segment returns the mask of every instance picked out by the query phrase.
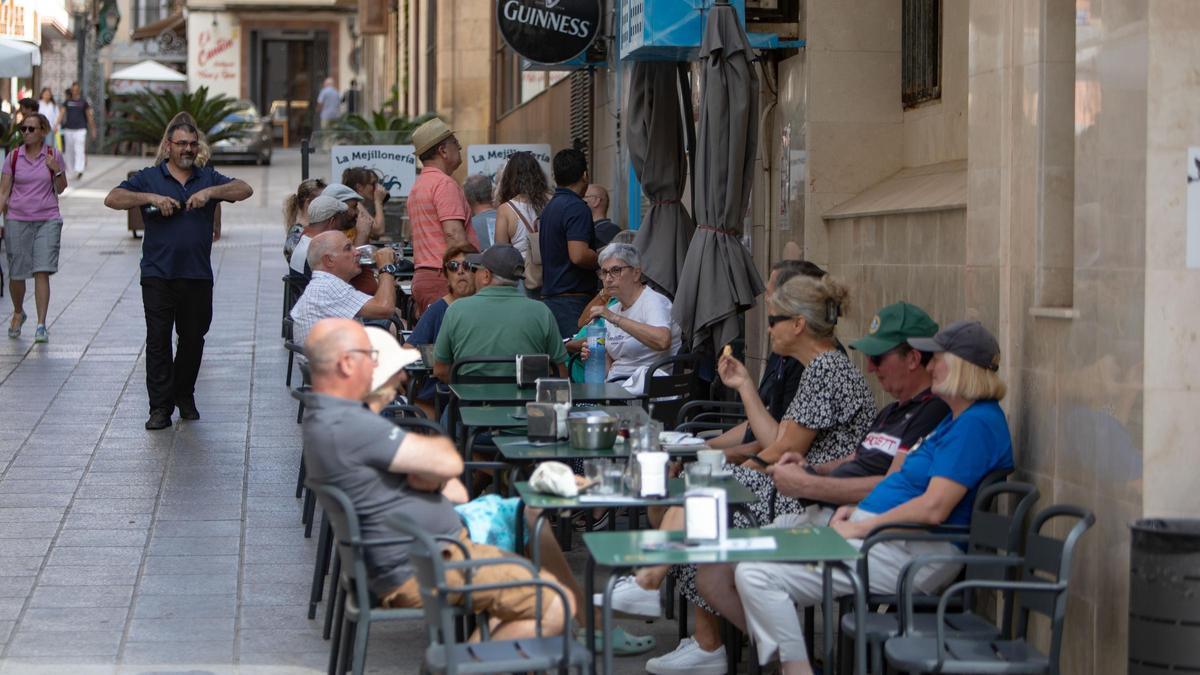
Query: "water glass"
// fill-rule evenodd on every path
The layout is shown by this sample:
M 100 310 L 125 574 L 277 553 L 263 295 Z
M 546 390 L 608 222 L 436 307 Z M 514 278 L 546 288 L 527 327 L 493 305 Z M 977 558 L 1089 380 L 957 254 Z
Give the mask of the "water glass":
M 709 486 L 711 482 L 712 470 L 712 465 L 708 463 L 700 462 L 689 463 L 685 468 L 685 485 L 687 489 Z
M 602 479 L 602 494 L 613 495 L 617 495 L 622 494 L 624 481 L 624 470 L 622 466 L 610 463 L 608 463 L 603 470 Z
M 594 485 L 593 491 L 600 492 L 603 488 L 603 476 L 604 470 L 609 461 L 605 459 L 588 459 L 584 461 L 584 471 L 585 477 L 589 484 Z

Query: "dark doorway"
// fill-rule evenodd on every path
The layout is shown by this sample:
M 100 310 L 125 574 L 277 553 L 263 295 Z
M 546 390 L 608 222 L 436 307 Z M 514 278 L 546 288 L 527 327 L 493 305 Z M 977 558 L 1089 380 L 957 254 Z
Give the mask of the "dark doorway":
M 300 139 L 310 137 L 314 126 L 315 101 L 323 80 L 330 74 L 329 33 L 322 30 L 273 30 L 252 32 L 251 90 L 257 106 L 263 114 L 270 115 L 276 130 L 274 134 L 288 145 L 298 144 Z

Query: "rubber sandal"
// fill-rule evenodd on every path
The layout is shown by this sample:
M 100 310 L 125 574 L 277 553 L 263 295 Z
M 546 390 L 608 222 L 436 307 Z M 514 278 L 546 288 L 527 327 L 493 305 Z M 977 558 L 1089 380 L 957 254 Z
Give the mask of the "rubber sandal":
M 10 318 L 10 325 L 8 329 L 8 337 L 12 338 L 16 338 L 20 336 L 21 330 L 28 317 L 27 313 L 21 312 L 21 319 L 14 327 Z M 14 312 L 13 319 L 16 315 Z
M 612 644 L 613 654 L 617 656 L 633 656 L 647 653 L 656 647 L 656 638 L 652 636 L 637 636 L 629 634 L 622 628 L 618 626 L 609 633 Z M 597 629 L 595 647 L 598 652 L 603 649 L 603 632 Z M 581 631 L 581 637 L 586 637 L 586 631 Z

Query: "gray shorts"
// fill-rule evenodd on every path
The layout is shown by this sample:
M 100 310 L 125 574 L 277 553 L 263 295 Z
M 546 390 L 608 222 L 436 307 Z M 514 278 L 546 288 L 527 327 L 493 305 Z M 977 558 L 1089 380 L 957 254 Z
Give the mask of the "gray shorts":
M 30 279 L 34 273 L 42 272 L 53 273 L 57 272 L 60 246 L 61 232 L 63 221 L 59 219 L 39 221 L 27 221 L 6 219 L 4 224 L 5 230 L 5 246 L 9 268 L 9 278 L 16 280 Z

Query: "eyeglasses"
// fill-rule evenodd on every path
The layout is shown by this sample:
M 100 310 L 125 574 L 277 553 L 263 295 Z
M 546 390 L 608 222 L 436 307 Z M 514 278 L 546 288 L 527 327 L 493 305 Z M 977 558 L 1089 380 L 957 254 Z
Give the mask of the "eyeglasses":
M 617 277 L 626 270 L 632 268 L 629 266 L 622 266 L 618 265 L 610 268 L 597 270 L 597 276 L 603 279 L 611 277 L 615 278 Z
M 452 260 L 445 264 L 445 269 L 450 272 L 471 271 L 470 264 L 465 261 Z
M 170 141 L 171 144 L 177 148 L 182 149 L 194 149 L 199 147 L 200 143 L 197 141 Z
M 467 262 L 462 263 L 472 272 L 476 272 L 483 268 L 482 264 L 473 263 Z
M 772 328 L 777 324 L 781 322 L 795 319 L 797 317 L 790 315 L 770 315 L 767 317 L 767 321 L 770 328 Z
M 368 356 L 373 362 L 378 363 L 378 359 L 379 351 L 375 349 L 348 349 L 345 353 L 360 353 Z
M 40 127 L 34 126 L 21 126 L 19 131 L 30 133 L 41 130 Z

